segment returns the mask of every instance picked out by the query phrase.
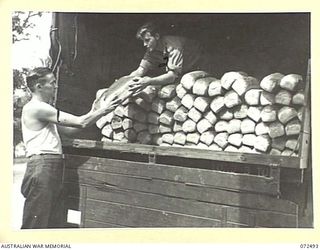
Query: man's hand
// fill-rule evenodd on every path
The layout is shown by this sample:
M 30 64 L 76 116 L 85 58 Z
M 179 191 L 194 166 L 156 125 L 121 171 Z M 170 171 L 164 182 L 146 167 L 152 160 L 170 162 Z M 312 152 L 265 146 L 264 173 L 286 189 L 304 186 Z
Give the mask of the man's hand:
M 115 109 L 117 105 L 118 105 L 123 101 L 116 96 L 108 103 L 104 103 L 104 107 L 100 107 L 99 98 L 95 99 L 92 105 L 91 111 L 89 112 L 93 112 L 99 109 L 101 110 L 105 110 L 106 113 L 108 113 Z
M 108 103 L 107 103 L 103 109 L 104 109 L 104 113 L 107 114 L 114 110 L 123 100 L 121 99 L 117 96 L 116 96 Z
M 99 109 L 100 104 L 99 103 L 100 95 L 99 97 L 95 99 L 92 105 L 90 112 L 93 112 Z
M 129 85 L 129 91 L 138 92 L 140 91 L 151 84 L 152 82 L 152 78 L 147 76 L 143 77 L 137 77 L 133 78 L 133 80 Z

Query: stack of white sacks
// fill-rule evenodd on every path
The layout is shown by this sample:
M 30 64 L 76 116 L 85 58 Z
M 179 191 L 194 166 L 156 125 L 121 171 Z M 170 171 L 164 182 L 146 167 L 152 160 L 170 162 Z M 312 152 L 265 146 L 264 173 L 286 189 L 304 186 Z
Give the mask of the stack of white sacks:
M 299 148 L 299 138 L 302 128 L 302 122 L 305 103 L 304 89 L 305 85 L 301 76 L 296 74 L 284 75 L 280 73 L 273 73 L 263 78 L 260 82 L 255 78 L 243 72 L 229 72 L 224 74 L 220 80 L 203 71 L 194 71 L 184 75 L 178 83 L 165 86 L 159 89 L 150 85 L 137 96 L 129 99 L 120 105 L 111 113 L 100 119 L 97 123 L 103 136 L 102 141 L 127 142 L 166 146 L 191 147 L 212 150 L 233 152 L 266 153 L 276 155 L 297 156 Z

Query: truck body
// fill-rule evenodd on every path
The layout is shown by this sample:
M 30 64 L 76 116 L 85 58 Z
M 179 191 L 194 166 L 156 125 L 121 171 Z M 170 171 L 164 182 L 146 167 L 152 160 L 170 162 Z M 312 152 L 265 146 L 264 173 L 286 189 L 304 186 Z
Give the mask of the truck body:
M 310 101 L 307 97 L 307 102 L 303 117 L 303 126 L 299 139 L 301 145 L 297 156 L 289 156 L 212 151 L 207 149 L 190 149 L 186 147 L 164 147 L 131 143 L 118 143 L 102 142 L 99 128 L 93 127 L 83 132 L 77 139 L 63 138 L 65 158 L 65 209 L 66 227 L 97 227 L 101 228 L 114 227 L 313 227 L 310 107 Z M 58 80 L 58 90 L 56 105 L 59 109 L 76 114 L 83 114 L 89 110 L 98 90 L 110 87 L 115 80 L 129 74 L 137 68 L 144 53 L 144 49 L 140 41 L 135 39 L 135 34 L 138 27 L 147 21 L 153 20 L 161 24 L 169 34 L 180 35 L 199 40 L 203 43 L 211 60 L 208 64 L 210 72 L 218 78 L 228 71 L 245 71 L 260 79 L 271 73 L 278 72 L 286 74 L 294 73 L 302 75 L 305 81 L 304 96 L 310 97 L 310 29 L 310 16 L 306 13 L 223 14 L 195 13 L 54 13 L 53 20 L 51 56 L 56 63 L 53 68 Z M 80 220 L 72 221 L 69 217 L 73 210 L 81 214 Z M 160 73 L 156 71 L 150 74 Z

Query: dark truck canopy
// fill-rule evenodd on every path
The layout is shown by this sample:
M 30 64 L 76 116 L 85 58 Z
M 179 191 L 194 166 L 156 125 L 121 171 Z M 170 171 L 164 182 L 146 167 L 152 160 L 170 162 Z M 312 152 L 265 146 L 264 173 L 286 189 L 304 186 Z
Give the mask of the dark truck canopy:
M 59 83 L 57 102 L 57 108 L 76 114 L 83 114 L 89 110 L 98 89 L 110 86 L 114 80 L 130 73 L 137 68 L 144 53 L 142 42 L 134 38 L 138 27 L 149 21 L 153 21 L 159 25 L 163 34 L 180 35 L 198 40 L 204 45 L 211 61 L 210 63 L 211 73 L 214 77 L 219 78 L 226 72 L 233 71 L 243 71 L 260 80 L 266 75 L 277 72 L 285 74 L 293 73 L 300 74 L 304 77 L 307 71 L 307 62 L 310 57 L 310 13 L 305 13 L 53 13 L 53 28 L 51 34 L 52 41 L 51 54 L 54 62 L 58 61 L 60 66 L 54 69 L 57 74 Z M 94 126 L 82 134 L 82 138 L 99 140 L 100 132 Z

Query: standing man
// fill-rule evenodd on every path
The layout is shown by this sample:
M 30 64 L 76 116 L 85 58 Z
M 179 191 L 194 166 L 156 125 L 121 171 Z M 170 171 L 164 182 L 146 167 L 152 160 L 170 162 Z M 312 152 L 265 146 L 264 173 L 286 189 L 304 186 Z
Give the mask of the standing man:
M 32 99 L 23 107 L 21 120 L 23 139 L 26 148 L 28 160 L 27 167 L 21 187 L 21 191 L 26 199 L 24 204 L 22 229 L 41 228 L 54 228 L 63 227 L 63 214 L 61 202 L 63 169 L 62 148 L 59 132 L 66 133 L 71 133 L 78 132 L 79 129 L 87 127 L 93 124 L 100 118 L 113 110 L 120 100 L 114 99 L 105 107 L 97 110 L 94 102 L 90 111 L 86 114 L 81 116 L 77 116 L 58 110 L 51 105 L 53 101 L 57 87 L 55 77 L 49 68 L 41 67 L 33 70 L 27 78 L 27 85 L 32 93 Z
M 149 85 L 164 85 L 172 83 L 183 74 L 195 70 L 200 70 L 201 68 L 200 60 L 202 60 L 203 51 L 199 43 L 193 40 L 178 36 L 161 36 L 156 26 L 152 23 L 146 23 L 138 29 L 136 36 L 139 39 L 143 41 L 143 44 L 146 48 L 146 52 L 137 69 L 130 74 L 130 76 L 136 76 L 138 80 L 130 85 L 132 90 L 139 90 L 144 88 Z M 165 67 L 165 73 L 155 77 L 146 76 L 147 72 L 152 69 L 158 68 Z

